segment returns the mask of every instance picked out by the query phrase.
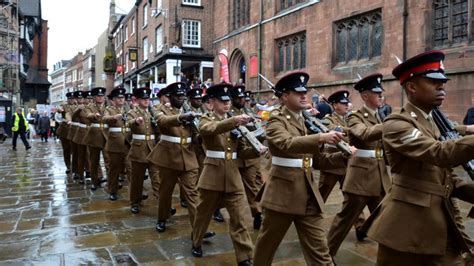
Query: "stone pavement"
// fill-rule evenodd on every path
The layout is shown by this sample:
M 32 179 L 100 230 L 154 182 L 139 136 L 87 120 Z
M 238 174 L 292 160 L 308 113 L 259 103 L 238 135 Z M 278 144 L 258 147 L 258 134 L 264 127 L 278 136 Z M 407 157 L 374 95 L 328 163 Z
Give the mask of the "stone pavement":
M 171 218 L 166 232 L 158 234 L 154 229 L 157 213 L 157 202 L 151 197 L 145 201 L 140 214 L 134 215 L 130 211 L 127 186 L 120 190 L 119 200 L 112 202 L 107 199 L 107 195 L 102 188 L 92 193 L 89 182 L 85 187 L 74 182 L 65 172 L 65 167 L 62 160 L 62 150 L 59 142 L 41 143 L 37 140 L 31 143 L 34 148 L 26 152 L 21 142 L 18 145 L 18 151 L 11 151 L 10 139 L 0 146 L 0 265 L 66 265 L 89 264 L 107 264 L 194 265 L 236 265 L 235 258 L 228 231 L 228 223 L 211 222 L 210 229 L 218 234 L 203 245 L 204 258 L 193 258 L 190 253 L 191 244 L 190 237 L 191 230 L 187 216 L 187 211 L 179 206 L 177 189 L 175 193 L 174 206 L 178 210 L 176 215 Z M 336 259 L 338 265 L 374 265 L 377 249 L 376 243 L 369 240 L 358 242 L 352 230 L 342 245 Z M 275 260 L 275 265 L 305 265 L 295 228 L 292 226 L 279 248 Z M 329 226 L 335 214 L 339 211 L 343 196 L 336 188 L 329 198 L 325 208 L 325 226 Z M 254 241 L 259 233 L 253 231 L 250 210 L 246 206 L 248 218 L 246 222 Z M 472 220 L 465 220 L 470 235 L 474 235 L 474 225 Z M 465 216 L 471 206 L 462 203 L 462 210 Z M 146 180 L 146 188 L 151 194 L 149 180 Z M 223 210 L 224 216 L 228 219 L 228 213 Z

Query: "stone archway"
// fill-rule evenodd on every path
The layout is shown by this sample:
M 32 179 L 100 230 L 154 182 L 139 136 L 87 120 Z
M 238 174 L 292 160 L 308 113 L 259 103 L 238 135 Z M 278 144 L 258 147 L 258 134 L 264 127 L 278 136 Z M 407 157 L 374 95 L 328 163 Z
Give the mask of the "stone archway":
M 230 69 L 230 80 L 232 84 L 234 84 L 238 83 L 240 79 L 242 79 L 242 83 L 246 84 L 247 70 L 247 65 L 244 54 L 240 49 L 235 49 L 230 58 L 229 71 Z

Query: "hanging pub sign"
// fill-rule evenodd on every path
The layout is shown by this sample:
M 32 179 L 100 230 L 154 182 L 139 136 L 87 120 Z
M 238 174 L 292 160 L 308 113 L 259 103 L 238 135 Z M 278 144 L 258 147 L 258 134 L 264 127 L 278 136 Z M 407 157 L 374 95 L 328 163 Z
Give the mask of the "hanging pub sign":
M 138 58 L 138 49 L 136 48 L 129 48 L 129 60 L 132 62 L 136 62 Z

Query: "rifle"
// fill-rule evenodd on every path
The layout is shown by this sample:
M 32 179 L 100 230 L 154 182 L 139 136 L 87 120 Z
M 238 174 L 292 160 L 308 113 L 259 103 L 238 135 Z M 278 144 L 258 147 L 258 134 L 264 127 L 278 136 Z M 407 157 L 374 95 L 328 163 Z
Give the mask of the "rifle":
M 183 109 L 185 113 L 193 113 L 194 117 L 192 121 L 188 123 L 192 126 L 192 127 L 195 132 L 198 133 L 199 133 L 199 126 L 200 122 L 199 117 L 202 115 L 193 111 L 186 101 L 185 101 L 182 106 Z
M 247 141 L 259 155 L 264 146 L 263 145 L 249 130 L 247 127 L 241 125 L 231 131 L 231 135 L 236 138 L 238 139 L 242 138 L 242 137 L 246 139 Z M 232 115 L 229 111 L 228 116 L 232 118 Z
M 456 140 L 461 138 L 461 136 L 457 130 L 456 130 L 451 122 L 438 107 L 432 110 L 432 115 L 434 122 L 439 130 L 441 134 L 440 139 L 441 141 L 450 140 Z M 474 179 L 474 159 L 462 164 L 462 166 L 468 174 L 473 181 Z M 474 206 L 468 214 L 468 217 L 474 218 Z
M 305 125 L 308 130 L 313 134 L 322 133 L 328 133 L 330 130 L 318 119 L 314 117 L 306 111 L 303 111 L 302 113 L 305 120 Z M 352 152 L 348 143 L 342 140 L 335 145 L 342 152 L 347 155 L 352 155 Z M 270 82 L 267 78 L 260 74 L 258 75 L 265 81 L 266 81 L 270 88 L 274 91 L 275 91 L 274 86 L 274 84 Z
M 433 119 L 441 134 L 440 141 L 451 140 L 456 140 L 461 138 L 459 133 L 454 127 L 452 123 L 447 118 L 443 112 L 437 107 L 432 111 L 432 115 Z M 468 174 L 473 181 L 474 179 L 474 159 L 461 165 Z
M 157 126 L 157 122 L 155 117 L 155 113 L 152 106 L 150 105 L 148 105 L 148 111 L 150 115 L 150 123 L 151 123 L 153 128 L 156 128 Z

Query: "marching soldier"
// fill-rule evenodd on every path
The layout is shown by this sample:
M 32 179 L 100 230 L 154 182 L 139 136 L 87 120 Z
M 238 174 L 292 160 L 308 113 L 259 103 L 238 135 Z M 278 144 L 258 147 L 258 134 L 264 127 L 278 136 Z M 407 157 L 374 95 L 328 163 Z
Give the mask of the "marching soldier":
M 398 114 L 393 114 L 384 121 L 383 139 L 393 178 L 392 188 L 368 222 L 372 222 L 368 232 L 368 236 L 379 243 L 377 265 L 466 265 L 461 256 L 462 252 L 471 253 L 469 243 L 473 242 L 462 232 L 463 226 L 458 220 L 460 214 L 454 197 L 474 204 L 474 186 L 472 181 L 467 182 L 453 174 L 451 168 L 474 159 L 474 136 L 468 136 L 452 141 L 439 141 L 440 133 L 433 121 L 433 110 L 442 104 L 446 95 L 445 86 L 448 79 L 445 75 L 443 66 L 444 54 L 440 51 L 430 51 L 411 58 L 396 67 L 392 73 L 399 80 L 407 96 L 408 101 Z M 463 126 L 460 131 L 472 134 L 474 128 Z
M 233 85 L 222 83 L 210 87 L 207 91 L 214 109 L 212 113 L 207 114 L 201 118 L 200 131 L 206 153 L 206 157 L 204 161 L 204 167 L 198 182 L 199 196 L 196 218 L 194 224 L 192 238 L 193 242 L 192 255 L 199 258 L 203 255 L 201 245 L 209 224 L 211 216 L 215 209 L 221 205 L 227 208 L 230 216 L 230 233 L 239 265 L 251 265 L 252 253 L 253 248 L 252 241 L 244 223 L 244 211 L 245 198 L 243 185 L 236 161 L 237 157 L 248 158 L 258 158 L 258 153 L 252 148 L 247 147 L 243 139 L 235 139 L 230 132 L 240 125 L 244 125 L 251 121 L 251 117 L 245 114 L 232 117 L 227 117 L 230 107 L 230 98 L 228 94 Z M 263 154 L 267 151 L 266 147 L 258 152 Z
M 86 164 L 88 160 L 87 155 L 87 147 L 84 142 L 84 138 L 87 132 L 87 120 L 85 112 L 85 104 L 84 106 L 85 98 L 85 93 L 82 91 L 73 92 L 77 102 L 77 105 L 72 116 L 72 121 L 75 126 L 75 130 L 73 132 L 72 142 L 74 142 L 76 146 L 76 160 L 74 163 L 74 153 L 73 156 L 73 164 L 76 163 L 77 174 L 75 179 L 79 179 L 80 184 L 85 184 L 85 179 L 84 174 L 87 168 Z
M 67 135 L 70 128 L 69 122 L 71 121 L 71 114 L 74 104 L 73 92 L 66 92 L 67 103 L 63 105 L 59 108 L 58 112 L 60 112 L 62 116 L 62 120 L 56 133 L 60 139 L 63 151 L 63 156 L 66 167 L 66 174 L 69 174 L 71 171 L 71 145 L 70 140 L 67 139 Z
M 189 101 L 190 106 L 193 112 L 200 114 L 204 114 L 204 110 L 202 108 L 203 103 L 202 102 L 202 96 L 203 90 L 199 88 L 195 88 L 188 90 L 186 94 Z
M 131 162 L 131 170 L 132 174 L 129 186 L 130 193 L 131 213 L 140 213 L 140 204 L 142 200 L 143 186 L 145 172 L 147 169 L 152 179 L 157 178 L 156 172 L 158 171 L 157 166 L 151 163 L 146 159 L 155 145 L 156 124 L 153 112 L 149 106 L 151 90 L 148 88 L 138 88 L 133 91 L 133 94 L 139 105 L 128 113 L 127 124 L 131 130 L 132 136 L 131 147 L 128 156 Z M 159 184 L 159 180 L 152 180 L 152 184 L 155 189 L 155 184 Z
M 125 135 L 128 129 L 125 125 L 125 109 L 124 111 L 125 92 L 125 88 L 115 88 L 110 94 L 111 101 L 113 105 L 106 108 L 104 112 L 103 122 L 108 125 L 108 130 L 107 141 L 104 148 L 108 155 L 109 159 L 108 177 L 107 180 L 108 185 L 109 199 L 113 201 L 117 200 L 117 192 L 119 188 L 119 175 L 125 170 L 126 164 L 126 156 L 129 149 L 127 144 Z
M 165 88 L 163 93 L 169 95 L 170 107 L 162 107 L 160 112 L 157 115 L 157 123 L 161 133 L 160 140 L 147 159 L 158 166 L 161 180 L 159 190 L 158 221 L 156 227 L 157 232 L 164 232 L 166 229 L 166 222 L 170 215 L 172 195 L 176 183 L 179 182 L 183 194 L 188 205 L 189 218 L 192 226 L 194 223 L 198 198 L 197 183 L 199 165 L 192 145 L 193 131 L 191 124 L 192 120 L 196 118 L 198 114 L 192 112 L 184 113 L 182 107 L 185 100 L 185 83 L 177 82 L 169 85 Z
M 85 143 L 88 147 L 89 151 L 89 157 L 91 177 L 92 181 L 91 190 L 94 191 L 100 186 L 102 180 L 99 176 L 99 170 L 101 173 L 100 160 L 100 155 L 101 151 L 107 165 L 108 159 L 107 155 L 102 151 L 105 146 L 106 138 L 104 128 L 109 127 L 102 122 L 105 109 L 104 102 L 106 89 L 102 87 L 96 87 L 91 90 L 91 94 L 93 98 L 94 102 L 89 104 L 85 110 L 87 119 L 88 121 L 89 129 L 85 138 Z
M 248 203 L 250 207 L 253 220 L 253 226 L 256 230 L 260 229 L 262 219 L 261 212 L 261 208 L 255 198 L 260 188 L 257 183 L 256 179 L 258 170 L 261 162 L 259 158 L 243 160 L 245 159 L 238 158 L 237 162 L 240 174 L 242 178 Z M 245 107 L 245 86 L 241 85 L 237 85 L 231 89 L 230 93 L 232 100 L 232 106 L 229 113 L 233 116 L 238 115 L 245 114 L 253 118 L 253 113 L 249 111 Z M 255 136 L 261 140 L 265 130 L 262 127 L 258 128 L 255 126 L 255 122 L 251 122 L 245 126 L 255 135 Z
M 359 150 L 349 159 L 347 171 L 342 189 L 344 197 L 342 209 L 335 217 L 330 228 L 328 235 L 328 243 L 331 257 L 335 256 L 340 246 L 350 230 L 351 226 L 355 224 L 366 205 L 372 213 L 390 188 L 391 182 L 387 170 L 384 158 L 384 152 L 382 142 L 382 130 L 383 126 L 378 115 L 377 109 L 382 103 L 382 92 L 384 91 L 381 84 L 382 78 L 382 74 L 374 74 L 366 77 L 357 82 L 354 87 L 359 92 L 364 103 L 363 107 L 349 116 L 348 124 L 350 128 L 349 133 L 350 144 L 354 146 Z M 366 236 L 361 232 L 360 228 L 356 228 L 356 234 L 359 241 Z
M 266 182 L 261 201 L 264 212 L 263 224 L 257 239 L 254 257 L 254 265 L 271 265 L 276 251 L 291 224 L 295 223 L 305 259 L 308 265 L 332 265 L 323 227 L 322 208 L 324 204 L 312 173 L 313 156 L 320 167 L 339 167 L 344 164 L 341 153 L 337 153 L 325 155 L 320 154 L 320 147 L 322 143 L 336 144 L 342 139 L 343 133 L 332 131 L 328 133 L 308 135 L 301 112 L 306 109 L 308 99 L 306 85 L 310 76 L 303 72 L 294 72 L 283 77 L 279 80 L 274 89 L 281 98 L 284 104 L 281 110 L 273 111 L 267 127 L 266 135 L 272 158 L 271 174 Z

